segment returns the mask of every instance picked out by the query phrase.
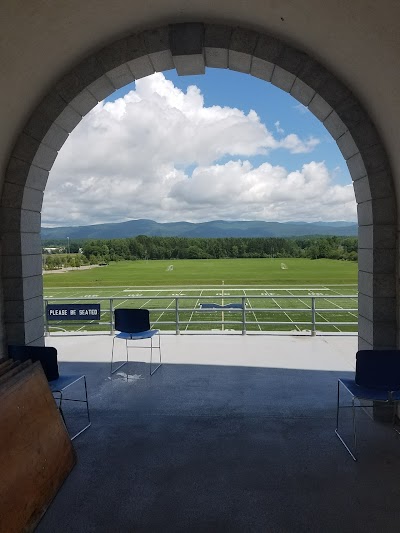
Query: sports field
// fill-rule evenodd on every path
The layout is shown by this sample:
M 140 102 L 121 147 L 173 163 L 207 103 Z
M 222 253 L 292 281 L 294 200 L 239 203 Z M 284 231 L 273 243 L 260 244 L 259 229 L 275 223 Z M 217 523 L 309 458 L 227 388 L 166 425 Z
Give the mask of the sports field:
M 261 259 L 144 261 L 121 262 L 82 271 L 71 271 L 60 274 L 45 274 L 44 279 L 44 298 L 50 303 L 101 303 L 101 323 L 69 323 L 52 321 L 48 323 L 49 331 L 54 332 L 66 330 L 85 331 L 110 330 L 111 309 L 122 307 L 142 307 L 150 309 L 153 326 L 162 330 L 188 332 L 201 330 L 262 332 L 271 331 L 311 331 L 313 314 L 317 332 L 355 332 L 357 319 L 357 263 L 330 260 L 280 259 Z M 60 300 L 71 297 L 70 301 Z

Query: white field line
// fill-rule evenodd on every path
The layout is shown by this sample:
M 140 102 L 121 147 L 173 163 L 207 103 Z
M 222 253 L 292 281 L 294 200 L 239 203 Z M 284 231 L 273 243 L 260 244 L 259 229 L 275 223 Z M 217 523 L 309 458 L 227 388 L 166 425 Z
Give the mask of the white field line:
M 55 299 L 58 297 L 63 298 L 62 294 L 63 294 L 64 291 L 61 291 L 57 290 L 55 291 L 51 291 L 53 294 L 46 296 L 44 293 L 43 298 L 46 299 Z M 73 293 L 70 297 L 74 297 L 74 294 L 76 293 Z M 79 294 L 78 292 L 77 294 Z
M 250 307 L 252 314 L 253 314 L 256 321 L 258 327 L 261 332 L 262 330 L 262 329 L 260 325 L 257 317 L 255 313 L 248 297 L 245 290 L 243 289 L 244 296 L 247 298 L 247 301 Z
M 166 311 L 162 311 L 159 317 L 153 323 L 153 325 L 157 324 L 157 322 L 159 322 L 161 318 Z M 175 298 L 171 296 L 172 299 L 170 303 L 167 307 L 167 309 L 169 309 L 171 305 L 175 302 Z M 182 290 L 179 292 L 182 293 Z
M 324 301 L 325 300 L 330 303 L 330 304 L 335 306 L 342 311 L 347 311 L 347 315 L 348 314 L 356 318 L 358 318 L 357 315 L 352 312 L 346 310 L 346 309 L 339 305 L 334 302 L 330 301 L 328 298 L 324 297 Z
M 288 314 L 288 313 L 284 311 L 283 313 L 284 313 L 289 320 L 295 327 L 299 331 L 301 331 L 299 327 L 295 324 L 294 323 L 294 322 Z M 271 298 L 271 299 L 277 306 L 281 311 L 282 309 L 282 308 L 278 302 L 272 297 L 268 297 L 268 296 L 265 298 Z M 285 289 L 286 291 L 288 290 L 286 289 Z M 263 289 L 266 290 L 268 289 Z
M 338 295 L 343 296 L 347 296 L 345 295 L 344 295 L 341 293 L 332 289 L 330 290 Z M 358 306 L 358 300 L 355 298 L 348 298 L 348 299 L 357 303 Z
M 108 309 L 107 311 L 103 311 L 100 316 L 100 318 L 103 318 L 101 317 L 110 311 Z M 120 292 L 120 291 L 114 295 L 111 295 L 109 298 L 111 299 L 117 296 Z M 84 327 L 88 325 L 88 324 L 86 324 L 76 330 L 77 331 L 81 331 Z M 123 303 L 128 300 L 124 300 L 119 304 L 114 307 L 114 309 L 118 307 L 118 306 L 123 304 Z M 91 324 L 97 322 L 93 320 L 88 323 Z M 111 321 L 111 316 L 110 319 Z
M 189 321 L 186 326 L 185 331 L 187 331 L 190 323 L 192 320 L 194 314 L 203 292 L 204 292 L 205 289 L 202 289 L 197 300 L 193 310 L 190 316 Z
M 123 300 L 118 304 L 114 306 L 114 310 L 129 300 L 130 299 L 126 299 L 124 300 Z M 109 297 L 111 299 L 118 296 L 116 295 L 120 293 L 120 291 L 119 290 L 116 294 Z M 77 331 L 81 331 L 84 327 L 88 325 L 89 324 L 86 324 L 76 330 Z M 143 303 L 140 307 L 141 308 L 149 302 L 152 300 L 147 300 L 147 301 Z M 102 316 L 108 312 L 109 311 L 102 311 L 104 312 L 100 315 Z M 97 321 L 91 321 L 90 320 L 89 325 L 95 322 Z M 158 292 L 156 296 L 159 294 Z
M 79 298 L 79 296 L 78 295 L 82 293 L 78 292 L 74 292 L 68 297 L 71 298 L 75 298 L 73 297 Z M 49 299 L 49 297 L 44 296 L 44 299 Z M 62 296 L 59 297 L 62 298 Z M 54 298 L 57 299 L 57 297 Z
M 112 299 L 118 297 L 117 295 L 120 294 L 121 291 L 120 291 L 116 293 L 107 297 L 107 298 Z M 123 300 L 121 303 L 114 306 L 114 309 L 118 307 L 128 300 Z M 100 316 L 100 318 L 104 315 L 110 312 L 109 311 L 108 309 L 107 311 L 103 311 Z M 91 321 L 91 323 L 93 322 L 95 321 Z
M 297 329 L 299 331 L 301 331 L 299 327 L 295 324 L 294 323 L 294 322 L 288 314 L 289 313 L 285 312 L 284 313 L 287 317 L 293 324 Z M 277 306 L 278 306 L 281 310 L 282 308 L 278 302 L 273 298 L 272 297 L 272 301 L 275 302 Z
M 120 289 L 127 290 L 127 292 L 140 290 L 148 292 L 157 291 L 155 290 L 168 292 L 173 289 L 192 291 L 198 291 L 202 289 L 221 289 L 221 284 L 216 285 L 202 285 L 198 286 L 188 285 L 163 285 L 157 286 L 157 289 L 149 288 L 149 285 L 143 286 L 95 286 L 85 286 L 79 287 L 80 289 L 101 290 Z M 354 284 L 332 284 L 317 286 L 316 288 L 316 284 L 299 284 L 294 287 L 289 285 L 269 285 L 261 284 L 249 285 L 225 284 L 224 289 L 230 288 L 228 289 L 240 291 L 244 288 L 248 290 L 266 290 L 266 288 L 278 290 L 301 290 L 305 289 L 310 290 L 321 290 L 323 287 L 330 291 L 329 287 L 357 287 L 357 285 L 353 283 Z M 54 290 L 60 290 L 71 289 L 71 287 L 60 286 L 58 287 L 54 287 Z M 52 287 L 44 289 L 51 291 Z
M 299 298 L 298 298 L 300 302 L 311 310 L 312 308 L 312 306 L 311 306 L 304 301 Z M 324 320 L 329 323 L 328 319 L 327 319 L 316 310 L 316 315 L 317 315 Z M 332 325 L 332 327 L 336 328 L 339 331 L 337 332 L 341 332 L 341 330 L 336 326 Z M 292 296 L 294 296 L 293 293 Z M 290 292 L 289 290 L 288 292 Z

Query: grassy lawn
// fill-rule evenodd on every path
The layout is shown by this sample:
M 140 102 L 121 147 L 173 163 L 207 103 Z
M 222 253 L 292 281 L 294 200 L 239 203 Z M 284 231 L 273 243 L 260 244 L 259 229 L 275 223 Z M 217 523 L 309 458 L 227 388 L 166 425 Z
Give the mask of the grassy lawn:
M 357 263 L 324 259 L 315 260 L 303 259 L 220 259 L 218 260 L 181 260 L 159 261 L 124 261 L 88 270 L 76 271 L 69 271 L 65 273 L 49 274 L 44 274 L 44 287 L 77 287 L 122 286 L 128 287 L 143 286 L 155 286 L 220 285 L 222 280 L 228 285 L 283 285 L 357 283 Z M 168 271 L 171 264 L 174 268 Z

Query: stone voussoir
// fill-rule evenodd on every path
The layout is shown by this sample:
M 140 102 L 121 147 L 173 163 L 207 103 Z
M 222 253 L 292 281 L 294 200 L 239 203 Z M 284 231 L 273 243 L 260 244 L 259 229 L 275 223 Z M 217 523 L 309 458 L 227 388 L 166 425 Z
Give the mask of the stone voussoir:
M 83 117 L 89 112 L 97 105 L 98 101 L 96 97 L 86 88 L 78 94 L 75 98 L 71 100 L 70 105 L 73 109 Z
M 126 63 L 128 59 L 127 48 L 127 38 L 123 38 L 101 49 L 96 55 L 97 61 L 101 64 L 104 69 L 104 72 L 108 72 Z
M 342 155 L 346 161 L 351 157 L 360 152 L 359 151 L 358 147 L 350 131 L 346 131 L 342 136 L 337 139 L 337 144 L 340 151 L 341 151 Z
M 331 106 L 316 92 L 315 95 L 309 104 L 308 108 L 322 123 L 326 119 L 333 110 Z
M 274 64 L 253 56 L 251 64 L 250 73 L 253 76 L 268 82 L 270 82 L 275 68 Z
M 178 75 L 187 75 L 204 74 L 205 70 L 204 47 L 204 25 L 200 23 L 188 23 L 184 24 L 176 24 L 170 25 L 170 45 L 174 63 Z
M 255 49 L 259 35 L 258 33 L 250 30 L 246 30 L 239 28 L 235 28 L 232 33 L 229 47 L 228 62 L 228 69 L 245 73 L 250 73 L 253 53 Z
M 296 78 L 295 75 L 276 65 L 275 66 L 271 79 L 271 83 L 279 88 L 284 91 L 289 93 L 290 92 Z
M 291 89 L 290 94 L 296 99 L 304 106 L 308 106 L 312 99 L 316 93 L 315 90 L 308 86 L 308 85 L 298 78 L 296 78 Z
M 114 87 L 109 78 L 105 74 L 90 84 L 87 88 L 88 92 L 93 95 L 94 98 L 99 102 L 103 100 L 115 91 Z
M 42 139 L 42 143 L 52 149 L 58 152 L 61 148 L 67 139 L 69 135 L 66 131 L 55 123 L 52 124 Z
M 62 128 L 69 133 L 71 133 L 81 120 L 82 116 L 74 109 L 69 105 L 65 105 L 63 110 L 55 120 L 56 123 Z
M 169 26 L 164 26 L 156 29 L 145 31 L 143 34 L 144 41 L 147 53 L 156 72 L 161 72 L 165 70 L 169 70 L 174 68 L 174 64 L 170 48 L 169 37 Z
M 323 124 L 327 130 L 328 130 L 332 137 L 336 140 L 344 134 L 347 130 L 346 126 L 335 111 L 333 110 L 324 121 Z
M 129 68 L 127 64 L 123 64 L 107 72 L 106 75 L 109 79 L 116 90 L 121 88 L 128 84 L 134 82 L 135 78 L 132 72 Z

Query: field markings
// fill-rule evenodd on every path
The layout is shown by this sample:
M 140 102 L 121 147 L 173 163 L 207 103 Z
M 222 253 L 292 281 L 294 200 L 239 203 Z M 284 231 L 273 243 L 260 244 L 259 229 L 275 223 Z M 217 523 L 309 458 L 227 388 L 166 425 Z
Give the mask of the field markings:
M 257 316 L 254 311 L 249 299 L 247 296 L 246 291 L 243 289 L 244 296 L 246 296 L 248 304 L 252 313 L 253 314 L 256 321 L 258 327 L 261 332 L 262 330 L 261 325 L 259 323 Z
M 298 331 L 301 331 L 299 327 L 297 326 L 289 315 L 286 311 L 283 311 L 283 309 L 276 299 L 272 297 L 270 297 L 271 299 L 274 303 L 284 314 L 289 320 L 289 323 L 292 323 Z M 285 290 L 288 292 L 288 291 L 286 288 Z M 293 294 L 292 296 L 294 296 Z
M 332 292 L 336 293 L 338 295 L 343 296 L 347 296 L 345 295 L 344 295 L 341 293 L 332 289 Z M 347 298 L 351 301 L 353 301 L 357 303 L 358 306 L 358 302 L 357 298 Z
M 208 291 L 212 292 L 211 297 L 215 294 L 215 298 L 221 298 L 221 286 L 200 285 L 196 287 L 180 287 L 178 292 L 175 296 L 171 294 L 175 286 L 171 286 L 167 289 L 158 287 L 151 289 L 148 288 L 140 290 L 144 293 L 141 297 L 133 297 L 127 294 L 126 290 L 127 286 L 120 286 L 90 287 L 91 290 L 99 293 L 98 298 L 105 298 L 104 302 L 109 299 L 122 299 L 114 306 L 114 310 L 129 301 L 138 300 L 144 301 L 140 306 L 141 309 L 153 301 L 156 305 L 160 305 L 160 310 L 154 309 L 152 310 L 159 315 L 154 323 L 159 323 L 167 312 L 171 313 L 170 309 L 176 298 L 184 295 L 184 291 L 189 292 L 188 296 L 196 302 L 194 308 L 188 311 L 189 319 L 185 327 L 185 331 L 188 331 L 191 323 L 195 320 L 196 310 L 200 300 L 204 295 Z M 345 302 L 357 302 L 357 298 L 349 298 L 344 294 L 328 287 L 334 286 L 337 290 L 340 287 L 354 287 L 354 284 L 331 284 L 315 288 L 315 284 L 311 285 L 298 285 L 295 287 L 285 288 L 281 285 L 243 286 L 240 288 L 234 288 L 230 285 L 223 285 L 224 296 L 229 297 L 227 291 L 233 291 L 235 299 L 237 292 L 241 291 L 246 298 L 249 306 L 249 312 L 254 316 L 256 329 L 263 331 L 262 323 L 262 313 L 257 308 L 253 306 L 249 300 L 253 296 L 263 296 L 259 300 L 271 300 L 276 307 L 276 313 L 281 313 L 285 315 L 288 321 L 287 324 L 292 324 L 298 332 L 302 329 L 295 323 L 296 315 L 290 316 L 297 311 L 295 307 L 292 311 L 284 311 L 286 305 L 278 303 L 281 298 L 279 298 L 284 292 L 292 298 L 294 302 L 299 302 L 304 305 L 307 309 L 311 310 L 311 306 L 306 303 L 304 299 L 308 300 L 311 296 L 303 294 L 303 300 L 298 293 L 301 291 L 313 291 L 330 292 L 346 298 Z M 48 302 L 51 303 L 58 299 L 54 297 L 55 293 L 60 299 L 63 293 L 67 292 L 69 298 L 75 302 L 84 300 L 83 292 L 90 288 L 80 287 L 66 287 L 62 288 L 49 289 L 52 293 L 53 298 Z M 341 312 L 345 315 L 357 318 L 356 314 L 335 303 L 334 298 L 330 299 L 327 294 L 321 294 L 320 300 L 325 300 L 329 306 L 332 306 L 332 313 L 335 313 L 337 307 L 337 313 Z M 326 318 L 321 312 L 316 310 L 316 314 L 326 325 L 331 327 L 338 332 L 342 331 L 339 327 L 330 323 L 329 318 Z M 164 301 L 168 302 L 170 296 L 171 300 L 167 306 L 158 304 L 163 300 L 155 301 L 158 296 L 161 298 L 167 296 Z M 212 313 L 206 313 L 201 317 L 207 321 L 212 321 L 214 317 Z M 74 331 L 81 331 L 88 325 L 95 325 L 97 321 L 91 321 Z M 109 313 L 109 309 L 103 309 L 100 315 L 100 321 Z M 102 291 L 106 294 L 113 288 L 119 290 L 110 295 L 102 296 Z M 63 321 L 57 321 L 50 326 L 56 327 L 63 325 Z M 264 295 L 268 290 L 272 290 L 276 295 L 275 299 L 272 295 Z M 272 328 L 279 330 L 280 326 L 276 326 Z M 93 294 L 90 300 L 96 300 Z M 43 297 L 48 299 L 50 295 Z M 87 294 L 85 300 L 89 300 Z M 60 290 L 64 288 L 65 292 Z
M 117 285 L 119 286 L 110 285 L 100 286 L 102 285 L 81 286 L 77 287 L 71 286 L 64 286 L 44 287 L 45 291 L 74 289 L 105 290 L 115 289 L 130 290 L 139 290 L 151 292 L 155 290 L 164 291 L 169 291 L 173 289 L 193 291 L 197 291 L 201 289 L 221 289 L 221 284 L 210 284 L 204 283 L 199 285 L 187 284 L 181 285 L 133 285 Z M 244 288 L 248 290 L 262 290 L 266 288 L 271 288 L 277 290 L 302 290 L 302 288 L 310 290 L 317 290 L 324 288 L 330 291 L 329 287 L 352 287 L 356 288 L 358 284 L 322 284 L 316 289 L 317 283 L 313 283 L 295 284 L 295 286 L 286 283 L 266 284 L 261 282 L 249 285 L 225 283 L 224 289 L 236 290 L 240 291 Z
M 346 309 L 325 297 L 326 298 L 322 298 L 325 300 L 330 304 L 337 307 L 339 310 L 343 311 L 348 315 L 350 315 L 358 319 L 358 316 L 352 312 Z M 349 300 L 352 300 L 350 297 Z M 337 292 L 335 291 L 334 291 L 332 292 Z
M 87 324 L 85 324 L 77 330 L 75 331 L 80 331 L 86 326 L 98 322 L 94 320 L 92 321 L 91 321 Z M 100 320 L 105 314 L 109 313 L 109 310 L 101 312 L 100 316 Z M 109 298 L 111 299 L 118 296 L 117 295 L 122 291 L 117 291 L 119 292 L 114 295 L 111 295 Z M 118 306 L 123 304 L 123 303 L 128 300 L 125 300 L 121 302 L 122 303 L 115 306 L 114 307 L 115 310 Z M 110 317 L 110 322 L 112 319 L 112 317 Z
M 114 311 L 115 310 L 129 300 L 133 299 L 132 298 L 128 298 L 123 300 L 119 303 L 118 304 L 113 306 Z M 84 325 L 75 331 L 80 331 L 86 326 L 97 322 L 95 321 L 90 321 L 89 323 Z M 119 291 L 114 295 L 109 296 L 110 299 L 117 298 L 121 291 Z M 147 300 L 147 301 L 143 303 L 140 307 L 141 308 L 149 302 L 152 300 Z M 105 314 L 109 312 L 109 310 L 105 311 L 103 311 L 100 318 Z M 157 292 L 156 296 L 159 294 Z M 110 320 L 112 319 L 110 316 Z
M 327 319 L 320 313 L 316 310 L 315 313 L 317 315 L 324 320 L 329 323 L 329 320 Z M 300 302 L 311 310 L 312 308 L 312 306 L 308 304 L 299 298 L 299 300 Z M 339 331 L 337 332 L 341 332 L 341 331 L 337 326 L 333 325 L 331 326 L 335 328 Z M 289 290 L 288 292 L 290 292 Z
M 153 322 L 153 325 L 155 325 L 161 318 L 165 312 L 168 312 L 165 310 L 163 311 L 162 311 L 158 318 Z M 167 309 L 168 311 L 170 307 L 175 301 L 175 297 L 173 296 L 171 296 L 172 299 L 170 303 L 168 304 Z M 182 291 L 179 292 L 182 294 Z
M 201 296 L 205 289 L 202 289 L 199 294 L 193 310 L 190 316 L 189 321 L 186 325 L 185 331 L 187 331 L 190 323 L 192 320 L 193 316 L 200 301 Z

